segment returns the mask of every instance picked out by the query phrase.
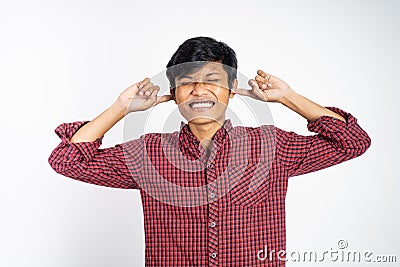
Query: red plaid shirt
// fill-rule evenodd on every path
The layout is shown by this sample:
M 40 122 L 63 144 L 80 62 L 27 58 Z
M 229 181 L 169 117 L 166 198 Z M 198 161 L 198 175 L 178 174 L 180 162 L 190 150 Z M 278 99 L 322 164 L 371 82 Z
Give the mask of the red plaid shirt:
M 222 128 L 218 130 L 213 139 L 213 150 L 208 158 L 204 149 L 190 130 L 187 124 L 181 123 L 181 130 L 173 133 L 152 133 L 143 135 L 139 138 L 110 148 L 99 149 L 103 137 L 92 142 L 70 143 L 70 139 L 74 134 L 86 121 L 60 124 L 55 131 L 62 141 L 53 151 L 49 158 L 49 163 L 56 172 L 80 181 L 110 187 L 140 190 L 144 214 L 145 240 L 145 266 L 285 266 L 285 261 L 279 260 L 276 254 L 265 259 L 266 252 L 286 250 L 285 209 L 285 199 L 289 177 L 295 176 L 323 169 L 356 157 L 364 153 L 370 145 L 370 139 L 366 132 L 358 125 L 356 118 L 340 109 L 332 107 L 326 107 L 346 118 L 347 123 L 328 116 L 323 116 L 313 122 L 308 121 L 307 128 L 317 135 L 304 136 L 272 126 L 250 127 L 232 127 L 230 120 L 226 120 Z

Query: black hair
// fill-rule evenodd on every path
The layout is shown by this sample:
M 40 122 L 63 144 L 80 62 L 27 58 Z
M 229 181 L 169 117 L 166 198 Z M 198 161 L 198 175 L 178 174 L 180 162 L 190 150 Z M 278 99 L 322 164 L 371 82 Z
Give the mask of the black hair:
M 183 76 L 194 72 L 209 62 L 221 62 L 228 75 L 228 80 L 229 88 L 231 88 L 235 79 L 237 78 L 237 60 L 236 55 L 233 49 L 223 42 L 221 42 L 209 37 L 195 37 L 187 40 L 179 46 L 177 50 L 173 55 L 167 65 L 166 75 L 169 80 L 171 88 L 171 93 L 174 97 L 175 82 L 175 78 Z M 194 62 L 193 64 L 183 64 L 181 63 Z

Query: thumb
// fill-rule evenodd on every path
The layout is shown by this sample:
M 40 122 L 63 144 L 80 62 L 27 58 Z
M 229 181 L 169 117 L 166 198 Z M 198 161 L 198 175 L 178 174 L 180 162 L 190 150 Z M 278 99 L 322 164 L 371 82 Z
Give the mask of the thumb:
M 252 88 L 254 90 L 260 90 L 260 89 L 256 80 L 252 79 L 251 78 L 248 82 L 248 83 Z
M 158 88 L 152 92 L 150 96 L 150 98 L 154 101 L 158 100 L 157 99 L 157 95 L 160 89 Z

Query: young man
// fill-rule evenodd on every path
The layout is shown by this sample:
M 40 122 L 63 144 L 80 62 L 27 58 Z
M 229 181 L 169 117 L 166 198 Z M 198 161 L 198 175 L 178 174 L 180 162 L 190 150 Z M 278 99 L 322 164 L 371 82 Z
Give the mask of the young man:
M 160 89 L 147 78 L 127 88 L 109 108 L 93 120 L 60 124 L 55 131 L 62 141 L 49 156 L 49 163 L 56 172 L 81 181 L 104 186 L 140 190 L 143 206 L 146 244 L 145 261 L 146 266 L 284 266 L 285 262 L 275 255 L 266 261 L 263 253 L 285 251 L 285 200 L 288 178 L 322 169 L 356 157 L 364 153 L 370 145 L 370 138 L 351 114 L 334 107 L 323 107 L 298 94 L 279 78 L 259 70 L 255 78 L 248 81 L 252 90 L 238 88 L 236 54 L 226 44 L 207 37 L 197 37 L 185 41 L 174 54 L 167 66 L 167 76 L 171 85 L 171 95 L 157 96 Z M 224 117 L 229 100 L 236 94 L 253 98 L 261 101 L 281 103 L 306 119 L 309 130 L 318 134 L 303 136 L 271 126 L 249 127 L 233 127 L 230 120 Z M 166 101 L 174 101 L 188 123 L 181 123 L 181 130 L 173 133 L 151 133 L 111 148 L 99 149 L 104 134 L 128 113 L 145 110 Z

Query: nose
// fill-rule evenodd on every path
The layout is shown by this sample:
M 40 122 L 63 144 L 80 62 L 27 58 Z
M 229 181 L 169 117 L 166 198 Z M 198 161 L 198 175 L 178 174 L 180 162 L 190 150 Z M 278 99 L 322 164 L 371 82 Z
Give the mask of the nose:
M 194 82 L 194 86 L 192 92 L 193 95 L 195 95 L 199 96 L 208 94 L 208 88 L 207 83 L 201 82 Z

